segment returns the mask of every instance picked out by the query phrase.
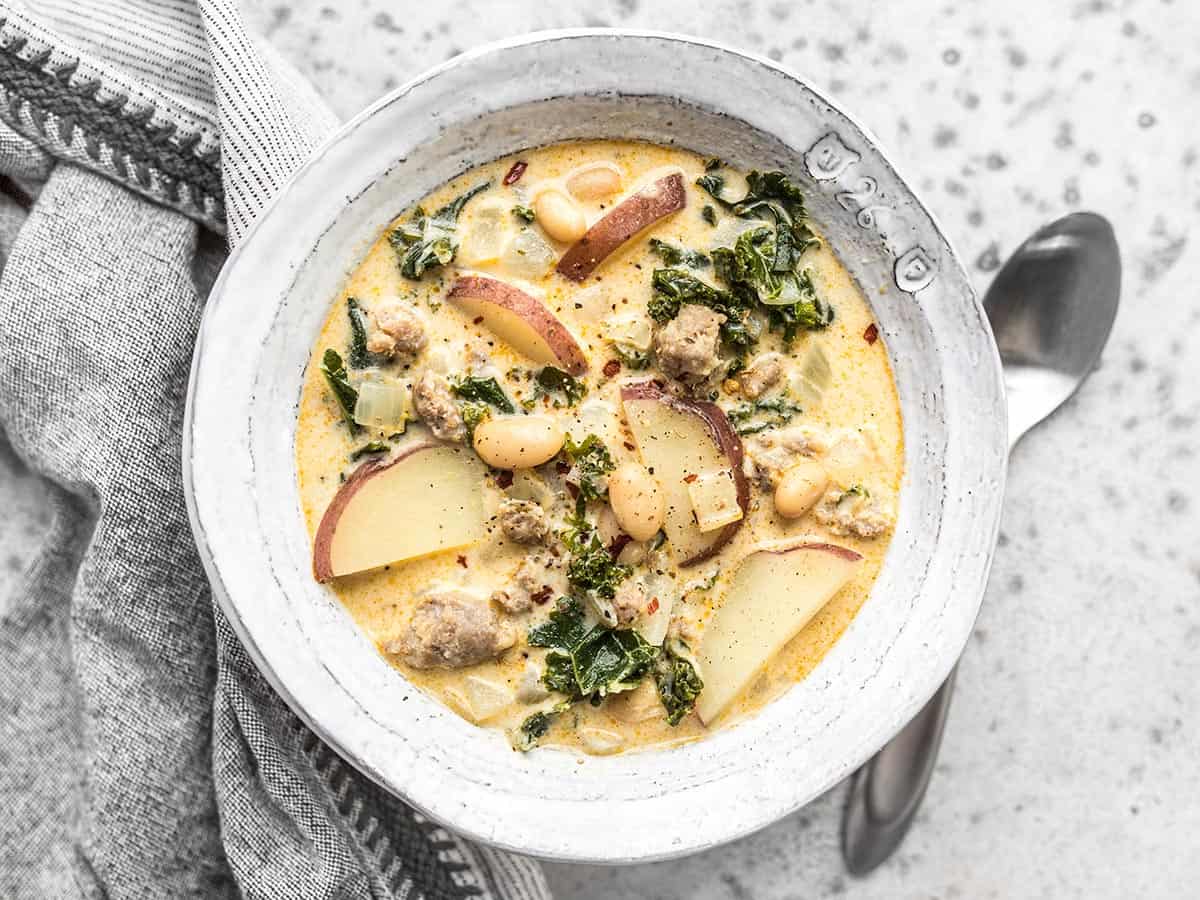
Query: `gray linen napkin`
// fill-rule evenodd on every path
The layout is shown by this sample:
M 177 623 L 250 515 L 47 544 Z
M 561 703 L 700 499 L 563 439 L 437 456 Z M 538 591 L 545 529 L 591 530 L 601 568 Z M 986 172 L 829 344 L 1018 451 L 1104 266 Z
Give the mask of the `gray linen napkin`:
M 191 353 L 206 294 L 223 256 L 222 230 L 236 244 L 259 210 L 334 120 L 308 87 L 268 49 L 247 38 L 232 0 L 42 0 L 36 6 L 0 1 L 0 424 L 18 453 L 52 484 L 52 527 L 11 602 L 0 606 L 0 882 L 2 897 L 471 897 L 540 898 L 549 896 L 536 863 L 467 843 L 422 817 L 359 775 L 302 725 L 257 672 L 212 600 L 189 531 L 181 492 L 180 427 Z

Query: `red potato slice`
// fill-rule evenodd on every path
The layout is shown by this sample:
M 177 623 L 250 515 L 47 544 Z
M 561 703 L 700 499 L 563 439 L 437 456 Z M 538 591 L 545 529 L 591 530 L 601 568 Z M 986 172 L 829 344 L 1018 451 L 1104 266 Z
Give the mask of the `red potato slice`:
M 747 555 L 740 563 L 724 597 L 708 623 L 697 655 L 704 685 L 695 709 L 706 726 L 719 717 L 762 669 L 852 578 L 864 558 L 856 551 L 834 544 L 802 541 L 765 547 Z
M 659 179 L 625 199 L 592 226 L 559 260 L 556 271 L 570 280 L 581 282 L 591 274 L 599 264 L 633 236 L 666 216 L 686 207 L 686 193 L 682 174 L 677 172 Z
M 749 506 L 750 490 L 743 469 L 743 449 L 741 441 L 721 409 L 712 403 L 676 397 L 652 379 L 622 384 L 621 395 L 623 409 L 643 462 L 653 473 L 666 499 L 666 512 L 663 527 L 676 560 L 681 567 L 692 566 L 712 557 L 737 534 L 744 520 L 740 519 L 712 531 L 702 531 L 696 521 L 688 481 L 706 473 L 728 471 L 734 483 L 737 501 L 744 515 Z
M 557 366 L 575 376 L 583 375 L 588 370 L 588 360 L 576 338 L 543 302 L 512 285 L 494 278 L 477 275 L 462 275 L 455 281 L 447 297 L 472 318 L 482 318 L 482 324 L 523 355 L 540 364 Z
M 395 459 L 365 462 L 342 484 L 323 516 L 314 539 L 313 574 L 319 582 L 479 542 L 487 534 L 481 487 L 487 470 L 468 449 L 433 443 L 419 443 L 405 449 Z

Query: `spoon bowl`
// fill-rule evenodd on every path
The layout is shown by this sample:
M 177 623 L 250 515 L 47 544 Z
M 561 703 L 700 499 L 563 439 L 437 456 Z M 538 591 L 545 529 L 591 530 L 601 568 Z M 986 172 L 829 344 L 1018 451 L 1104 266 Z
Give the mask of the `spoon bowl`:
M 1104 217 L 1087 211 L 1060 218 L 1031 235 L 1014 253 L 997 274 L 983 301 L 1002 360 L 1009 410 L 1009 447 L 1072 396 L 1095 366 L 1108 338 L 1117 311 L 1121 271 L 1119 252 L 1113 228 Z

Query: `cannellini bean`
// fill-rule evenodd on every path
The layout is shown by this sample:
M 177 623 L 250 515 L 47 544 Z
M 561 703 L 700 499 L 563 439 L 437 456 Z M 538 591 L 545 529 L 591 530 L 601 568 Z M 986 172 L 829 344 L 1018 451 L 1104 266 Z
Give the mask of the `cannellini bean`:
M 510 416 L 488 419 L 477 426 L 474 433 L 473 446 L 480 458 L 490 466 L 501 469 L 525 469 L 534 467 L 550 460 L 560 451 L 565 438 L 565 431 L 552 417 L 532 415 L 528 416 Z
M 579 200 L 593 201 L 614 195 L 621 190 L 622 182 L 620 170 L 612 163 L 597 163 L 580 168 L 566 178 L 566 184 L 568 191 Z
M 550 189 L 538 193 L 533 204 L 537 222 L 550 237 L 561 242 L 573 243 L 583 236 L 587 228 L 586 221 L 583 213 L 568 196 L 558 190 Z
M 656 481 L 644 465 L 634 462 L 627 462 L 616 469 L 609 477 L 609 497 L 610 505 L 618 523 L 624 532 L 637 541 L 647 541 L 656 534 L 663 524 L 665 513 L 665 499 Z
M 786 518 L 798 518 L 804 515 L 814 506 L 824 493 L 829 483 L 829 476 L 823 467 L 815 461 L 806 460 L 797 463 L 786 470 L 781 477 L 774 494 L 774 503 L 777 513 Z

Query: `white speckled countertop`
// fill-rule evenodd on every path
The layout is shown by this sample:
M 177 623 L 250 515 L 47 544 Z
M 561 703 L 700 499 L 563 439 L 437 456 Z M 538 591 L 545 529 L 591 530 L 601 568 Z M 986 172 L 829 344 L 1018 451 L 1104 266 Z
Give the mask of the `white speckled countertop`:
M 1200 327 L 1200 256 L 1193 224 L 1200 216 L 1200 6 L 1181 0 L 1084 0 L 1036 5 L 986 0 L 719 2 L 644 0 L 536 3 L 519 0 L 448 0 L 435 4 L 398 4 L 375 0 L 248 2 L 249 16 L 345 117 L 423 69 L 477 43 L 538 28 L 617 25 L 692 32 L 763 53 L 807 75 L 873 129 L 946 227 L 983 290 L 1002 259 L 1036 226 L 1072 209 L 1094 209 L 1114 219 L 1125 256 L 1122 312 L 1099 371 L 1051 423 L 1034 432 L 1014 455 L 1001 537 L 988 596 L 962 669 L 940 764 L 915 829 L 893 860 L 865 881 L 844 875 L 837 846 L 844 786 L 758 835 L 687 860 L 629 868 L 547 867 L 559 898 L 951 898 L 1180 897 L 1195 893 L 1200 877 L 1200 555 L 1200 354 L 1192 344 Z M 44 495 L 0 439 L 0 595 L 9 586 L 45 528 Z

